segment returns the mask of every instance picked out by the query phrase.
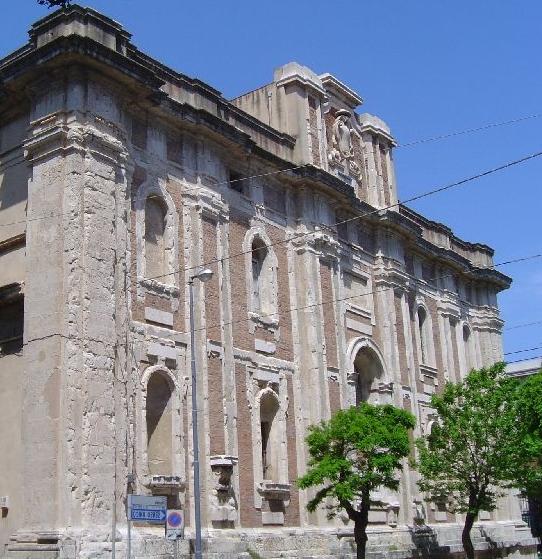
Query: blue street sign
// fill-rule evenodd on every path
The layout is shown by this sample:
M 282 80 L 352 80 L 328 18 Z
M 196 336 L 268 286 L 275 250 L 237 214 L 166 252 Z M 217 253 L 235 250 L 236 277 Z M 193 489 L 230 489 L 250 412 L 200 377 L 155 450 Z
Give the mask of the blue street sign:
M 138 510 L 132 509 L 131 512 L 132 520 L 156 521 L 161 522 L 165 520 L 166 514 L 164 510 Z
M 128 511 L 129 519 L 135 521 L 155 523 L 164 523 L 166 519 L 167 499 L 165 496 L 150 496 L 128 495 Z

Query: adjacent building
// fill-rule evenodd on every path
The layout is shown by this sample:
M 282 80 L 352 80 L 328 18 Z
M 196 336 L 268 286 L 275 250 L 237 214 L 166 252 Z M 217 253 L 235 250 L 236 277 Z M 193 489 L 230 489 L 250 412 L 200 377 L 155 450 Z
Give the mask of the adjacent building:
M 361 97 L 331 74 L 318 75 L 296 62 L 278 68 L 269 84 L 230 101 L 202 81 L 185 76 L 138 50 L 122 26 L 94 10 L 73 6 L 53 13 L 31 26 L 29 43 L 0 61 L 0 550 L 7 556 L 94 557 L 126 554 L 126 493 L 166 495 L 170 506 L 185 510 L 188 537 L 192 534 L 193 502 L 190 357 L 194 351 L 197 364 L 203 523 L 207 555 L 352 555 L 352 529 L 346 518 L 328 521 L 324 510 L 309 515 L 305 507 L 311 493 L 298 491 L 294 480 L 305 472 L 307 427 L 356 402 L 392 403 L 413 412 L 418 420 L 415 437 L 428 431 L 434 418 L 429 399 L 448 380 L 458 380 L 470 369 L 502 359 L 498 293 L 512 281 L 494 268 L 491 247 L 459 239 L 447 228 L 398 203 L 393 159 L 394 137 L 379 117 L 360 112 Z M 370 550 L 405 555 L 420 554 L 420 525 L 430 528 L 434 546 L 460 546 L 460 519 L 423 499 L 416 485 L 417 475 L 406 464 L 398 493 L 381 492 L 381 505 L 371 512 Z M 485 535 L 509 545 L 530 546 L 516 498 L 509 497 L 497 512 L 483 516 Z M 133 525 L 134 556 L 174 555 L 174 544 L 164 540 L 161 526 Z M 195 348 L 190 348 L 188 283 L 204 266 L 214 272 L 209 282 L 195 281 Z M 188 541 L 181 542 L 181 554 L 189 554 Z

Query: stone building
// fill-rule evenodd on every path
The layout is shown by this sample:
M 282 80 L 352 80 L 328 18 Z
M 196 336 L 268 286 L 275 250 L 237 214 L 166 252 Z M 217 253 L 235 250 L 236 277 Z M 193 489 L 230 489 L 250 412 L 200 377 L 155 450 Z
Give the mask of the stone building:
M 304 473 L 307 457 L 303 440 L 308 426 L 362 400 L 403 406 L 417 415 L 416 436 L 431 428 L 430 396 L 448 380 L 457 380 L 471 367 L 491 363 L 503 357 L 497 295 L 511 280 L 491 267 L 493 252 L 487 245 L 460 240 L 447 228 L 398 203 L 392 152 L 395 142 L 386 123 L 373 115 L 356 112 L 363 99 L 331 74 L 319 75 L 294 62 L 277 69 L 270 84 L 229 101 L 209 85 L 170 69 L 137 49 L 121 25 L 92 10 L 74 6 L 49 14 L 31 27 L 27 44 L 0 61 L 0 531 L 0 550 L 7 556 L 111 556 L 113 536 L 118 557 L 126 553 L 126 493 L 167 495 L 169 504 L 184 509 L 190 536 L 193 516 L 190 356 L 188 281 L 203 265 L 213 270 L 211 281 L 194 283 L 203 521 L 206 554 L 228 555 L 352 555 L 352 530 L 346 519 L 327 521 L 324 510 L 310 515 L 305 507 L 311 493 L 298 491 L 294 480 Z M 414 472 L 405 467 L 399 493 L 381 493 L 382 506 L 371 512 L 370 551 L 416 554 L 416 522 L 431 528 L 434 541 L 454 547 L 459 543 L 459 519 L 421 499 Z M 499 511 L 482 519 L 486 533 L 503 542 L 529 544 L 515 498 L 508 498 Z M 135 556 L 173 555 L 173 544 L 164 540 L 160 526 L 133 526 Z M 188 554 L 188 541 L 182 541 L 180 553 Z

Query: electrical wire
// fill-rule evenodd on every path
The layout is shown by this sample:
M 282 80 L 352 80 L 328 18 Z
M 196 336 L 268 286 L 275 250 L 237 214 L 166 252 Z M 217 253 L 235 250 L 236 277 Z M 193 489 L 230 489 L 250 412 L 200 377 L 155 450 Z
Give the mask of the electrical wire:
M 432 189 L 396 203 L 385 206 L 335 223 L 326 227 L 335 227 L 373 215 L 378 214 L 390 209 L 434 195 L 481 178 L 503 170 L 526 162 L 532 159 L 542 156 L 542 151 L 540 151 L 506 163 L 443 186 Z M 263 243 L 255 249 L 250 249 L 233 254 L 226 257 L 218 258 L 200 264 L 178 269 L 168 273 L 151 277 L 149 279 L 154 280 L 167 277 L 174 274 L 207 267 L 215 263 L 233 259 L 256 251 L 265 250 L 271 247 L 291 242 L 298 239 L 312 235 L 316 232 L 312 231 L 298 233 L 284 239 L 267 244 Z
M 502 329 L 505 330 L 512 330 L 520 328 L 542 324 L 542 320 L 540 320 L 538 321 L 530 322 L 516 325 Z
M 443 134 L 431 137 L 409 141 L 405 143 L 400 143 L 395 146 L 395 148 L 403 148 L 442 140 L 457 136 L 478 132 L 493 128 L 517 123 L 531 119 L 540 118 L 542 113 L 538 113 L 516 118 L 511 120 L 491 123 L 479 127 L 466 129 Z
M 505 352 L 504 355 L 508 355 L 522 353 L 537 350 L 542 348 L 542 346 L 537 346 L 535 347 L 526 349 L 522 349 L 508 352 Z
M 300 169 L 307 166 L 309 164 L 305 164 L 296 166 L 265 173 L 219 182 L 213 183 L 213 187 L 259 178 L 278 174 Z M 65 216 L 72 213 L 72 210 L 65 212 L 42 216 L 1 224 L 0 227 L 4 227 L 41 220 Z M 195 185 L 191 187 L 182 187 L 181 194 L 185 194 L 190 192 L 199 190 L 206 187 L 200 184 L 201 185 Z M 94 201 L 95 204 L 105 209 L 109 209 L 110 208 Z M 146 198 L 154 198 L 161 199 L 158 195 L 151 195 Z
M 506 121 L 496 122 L 478 127 L 461 130 L 426 138 L 419 139 L 402 143 L 396 145 L 395 148 L 403 148 L 426 143 L 442 140 L 452 137 L 481 131 L 496 127 L 513 124 L 527 120 L 541 117 L 542 113 L 537 113 Z M 225 184 L 230 184 L 247 180 L 264 177 L 303 168 L 306 164 L 272 172 L 264 173 L 231 180 L 214 183 L 213 186 L 219 186 Z M 0 227 L 6 227 L 23 223 L 63 216 L 71 212 L 55 214 L 44 216 L 2 224 L 0 224 Z M 189 192 L 203 187 L 199 185 L 184 190 L 183 192 Z
M 272 318 L 290 314 L 296 311 L 327 305 L 346 300 L 375 294 L 396 289 L 395 285 L 345 297 L 332 299 L 324 302 L 320 302 L 309 304 L 304 306 L 291 308 L 285 311 L 259 315 L 259 318 Z M 528 261 L 542 257 L 542 253 L 525 257 L 521 257 L 501 262 L 488 267 L 477 268 L 477 270 L 491 270 L 503 266 Z M 208 330 L 247 321 L 247 318 L 241 319 L 199 328 L 196 331 Z M 445 278 L 454 276 L 454 273 L 448 273 L 432 279 L 433 282 Z M 185 334 L 189 331 L 179 331 L 179 334 Z

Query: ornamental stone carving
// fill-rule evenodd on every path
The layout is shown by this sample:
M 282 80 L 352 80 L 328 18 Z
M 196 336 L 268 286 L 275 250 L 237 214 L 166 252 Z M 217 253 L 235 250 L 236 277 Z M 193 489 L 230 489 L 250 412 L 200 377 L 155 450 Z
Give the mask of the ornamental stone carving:
M 354 135 L 360 137 L 351 124 L 352 115 L 348 110 L 341 109 L 336 112 L 335 120 L 332 126 L 332 131 L 330 147 L 328 158 L 330 165 L 335 166 L 341 166 L 354 177 L 359 177 L 361 173 L 360 165 L 355 160 L 355 152 L 353 139 Z
M 233 467 L 238 461 L 237 457 L 226 455 L 216 455 L 210 457 L 210 463 L 214 484 L 211 500 L 211 519 L 214 525 L 220 527 L 232 527 L 237 517 L 237 504 L 231 482 L 231 478 L 233 473 Z

